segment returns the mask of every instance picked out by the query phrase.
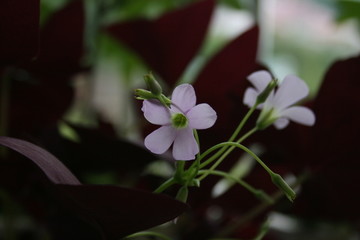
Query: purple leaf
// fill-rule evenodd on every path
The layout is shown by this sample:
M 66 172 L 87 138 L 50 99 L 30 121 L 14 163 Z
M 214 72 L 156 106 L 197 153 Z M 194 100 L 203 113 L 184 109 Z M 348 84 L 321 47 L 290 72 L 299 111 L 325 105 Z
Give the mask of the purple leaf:
M 184 70 L 199 49 L 204 39 L 213 9 L 215 4 L 213 0 L 205 0 L 191 5 L 185 8 L 171 12 L 154 21 L 140 20 L 116 24 L 108 27 L 107 31 L 120 41 L 126 44 L 141 56 L 142 56 L 152 69 L 158 73 L 166 82 L 172 85 L 177 81 Z
M 39 10 L 40 0 L 1 0 L 0 5 L 0 63 L 12 63 L 24 60 L 29 60 L 36 54 L 38 45 L 39 23 Z
M 121 139 L 115 136 L 115 133 L 108 134 L 101 132 L 100 128 L 94 129 L 71 125 L 78 135 L 81 141 L 77 142 L 73 142 L 62 137 L 57 128 L 51 132 L 47 132 L 46 136 L 42 139 L 44 146 L 58 157 L 80 177 L 83 173 L 107 171 L 112 170 L 119 173 L 120 177 L 127 176 L 130 174 L 134 174 L 138 175 L 148 163 L 157 159 L 158 158 L 144 148 Z M 136 161 L 131 160 L 136 158 Z
M 173 219 L 182 213 L 187 209 L 187 205 L 161 194 L 155 194 L 148 192 L 112 186 L 80 185 L 82 186 L 59 185 L 60 188 L 69 195 L 70 204 L 74 204 L 78 211 L 91 219 L 95 220 L 99 224 L 102 229 L 104 238 L 109 239 L 118 239 L 132 233 L 150 228 Z
M 161 194 L 155 194 L 138 190 L 125 188 L 114 186 L 88 185 L 81 185 L 75 176 L 57 159 L 51 154 L 45 150 L 31 143 L 18 139 L 0 136 L 0 144 L 9 148 L 23 155 L 33 161 L 45 174 L 52 183 L 54 183 L 58 192 L 58 200 L 81 215 L 88 221 L 94 224 L 102 233 L 104 239 L 117 239 L 132 233 L 156 226 L 172 219 L 184 212 L 188 207 L 183 203 Z
M 56 184 L 60 184 L 79 185 L 80 183 L 74 175 L 55 157 L 51 154 L 45 150 L 29 142 L 18 139 L 2 136 L 0 136 L 0 145 L 5 146 L 25 156 L 34 162 L 46 175 L 50 181 Z

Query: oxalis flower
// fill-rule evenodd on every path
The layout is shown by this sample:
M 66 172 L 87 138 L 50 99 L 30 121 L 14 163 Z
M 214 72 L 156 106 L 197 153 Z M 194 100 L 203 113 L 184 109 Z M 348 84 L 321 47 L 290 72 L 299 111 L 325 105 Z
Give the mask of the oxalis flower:
M 144 100 L 142 110 L 146 119 L 153 124 L 157 125 L 161 125 L 161 127 L 154 131 L 145 138 L 145 145 L 152 153 L 161 154 L 167 151 L 173 143 L 172 153 L 175 160 L 191 160 L 195 159 L 195 155 L 199 152 L 199 147 L 194 136 L 193 129 L 207 129 L 214 125 L 217 118 L 216 112 L 206 103 L 196 105 L 196 97 L 194 89 L 191 84 L 183 84 L 176 87 L 172 94 L 170 108 L 166 107 L 156 100 Z
M 305 82 L 299 78 L 293 75 L 287 75 L 278 87 L 276 91 L 272 90 L 264 103 L 260 104 L 257 108 L 262 110 L 257 122 L 258 129 L 263 129 L 272 124 L 278 129 L 283 129 L 288 125 L 290 120 L 303 125 L 311 126 L 315 124 L 315 115 L 309 108 L 301 106 L 293 106 L 293 105 L 307 96 L 309 92 L 309 90 Z M 268 84 L 272 81 L 272 77 L 268 71 L 258 71 L 248 76 L 248 80 L 254 85 L 254 88 L 251 87 L 246 90 L 244 97 L 243 102 L 250 107 L 255 105 L 258 95 L 264 91 Z

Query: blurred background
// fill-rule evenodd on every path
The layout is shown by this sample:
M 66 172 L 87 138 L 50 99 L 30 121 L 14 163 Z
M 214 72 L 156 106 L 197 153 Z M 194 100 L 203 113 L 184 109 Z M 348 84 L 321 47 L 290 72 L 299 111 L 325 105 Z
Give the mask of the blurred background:
M 246 84 L 245 76 L 258 69 L 267 69 L 281 81 L 287 74 L 294 74 L 306 81 L 310 89 L 310 95 L 305 104 L 317 107 L 314 99 L 321 98 L 325 106 L 328 101 L 318 95 L 329 70 L 335 62 L 360 56 L 360 1 L 354 0 L 219 0 L 215 1 L 131 0 L 32 0 L 25 4 L 18 0 L 0 3 L 0 39 L 0 72 L 1 76 L 0 135 L 22 138 L 39 144 L 62 160 L 86 184 L 111 184 L 150 190 L 173 173 L 173 163 L 168 155 L 155 157 L 142 148 L 144 136 L 153 128 L 147 124 L 140 111 L 141 105 L 134 98 L 134 88 L 145 88 L 142 76 L 151 70 L 161 83 L 166 93 L 170 94 L 175 85 L 186 82 L 195 84 L 200 100 L 211 100 L 208 95 L 222 99 L 222 92 L 215 86 L 227 81 L 227 73 L 218 72 L 216 76 L 209 69 L 214 59 L 229 59 L 216 62 L 219 69 L 229 67 L 234 72 L 239 72 L 239 92 L 244 92 Z M 317 205 L 307 209 L 301 200 L 293 213 L 288 203 L 279 202 L 276 207 L 265 210 L 260 222 L 251 220 L 240 230 L 230 230 L 229 239 L 330 240 L 360 240 L 358 207 L 354 208 L 351 217 L 340 206 L 349 204 L 337 200 L 319 212 L 326 212 L 338 207 L 342 214 L 329 217 L 324 214 L 313 214 L 322 203 L 317 199 Z M 39 198 L 43 192 L 28 194 L 35 187 L 19 176 L 27 170 L 10 164 L 11 153 L 2 148 L 2 178 L 0 228 L 0 239 L 59 239 L 38 219 L 43 219 L 23 205 L 22 197 Z M 175 239 L 216 239 L 216 232 L 224 229 L 225 223 L 231 225 L 243 212 L 231 213 L 236 204 L 243 205 L 237 188 L 210 196 L 219 179 L 215 178 L 203 186 L 208 193 L 195 192 L 190 204 L 196 213 L 184 217 L 176 227 L 160 226 L 156 230 L 167 233 Z M 262 136 L 250 143 L 264 141 L 263 145 L 251 145 L 260 153 L 271 158 L 286 155 L 278 152 L 267 154 L 269 137 Z M 292 143 L 300 145 L 305 138 L 302 128 L 290 131 L 286 139 L 298 139 Z M 299 161 L 296 169 L 275 161 L 275 165 L 290 177 L 299 174 Z M 337 76 L 360 78 L 344 68 L 336 72 Z M 305 161 L 302 168 L 316 172 L 320 169 Z M 356 142 L 352 141 L 335 145 L 340 148 L 351 148 Z M 359 132 L 355 121 L 360 113 L 354 113 L 354 122 L 349 131 Z M 355 99 L 358 86 L 346 85 Z M 250 167 L 242 160 L 246 177 L 254 167 Z M 256 184 L 262 181 L 256 171 L 251 180 Z M 277 151 L 291 152 L 285 142 Z M 210 79 L 208 84 L 202 79 L 224 75 L 224 79 Z M 205 205 L 200 204 L 204 197 L 214 198 Z M 352 191 L 349 198 L 357 198 L 357 190 Z M 228 209 L 223 207 L 232 198 L 236 195 Z M 241 105 L 241 95 L 236 93 L 234 97 Z M 236 75 L 232 74 L 231 84 L 236 85 Z M 351 102 L 344 102 L 344 109 L 350 109 Z M 237 52 L 238 38 L 244 44 Z M 299 194 L 312 192 L 298 188 Z M 357 59 L 352 70 L 360 67 Z M 217 134 L 226 130 L 218 126 Z M 334 138 L 347 138 L 339 133 Z M 353 185 L 358 183 L 349 180 L 346 184 Z M 336 90 L 336 84 L 326 88 Z M 328 177 L 338 178 L 328 171 Z M 349 156 L 358 157 L 350 150 Z M 331 96 L 324 91 L 321 96 Z M 16 192 L 22 188 L 20 197 Z M 47 206 L 42 213 L 50 211 Z M 312 142 L 321 141 L 312 137 Z M 251 206 L 252 200 L 245 197 Z M 341 97 L 348 94 L 345 89 Z M 296 151 L 311 148 L 307 146 Z M 337 194 L 337 188 L 331 194 Z M 306 214 L 311 208 L 312 214 Z M 337 199 L 342 197 L 331 195 Z

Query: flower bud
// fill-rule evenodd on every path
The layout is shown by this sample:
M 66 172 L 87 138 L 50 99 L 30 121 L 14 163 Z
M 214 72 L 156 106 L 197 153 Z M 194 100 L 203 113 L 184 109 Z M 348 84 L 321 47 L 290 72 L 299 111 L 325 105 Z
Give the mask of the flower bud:
M 267 86 L 258 96 L 255 103 L 260 104 L 266 101 L 266 100 L 272 91 L 277 85 L 278 82 L 277 79 L 272 79 L 274 80 L 271 80 Z
M 271 174 L 271 178 L 273 183 L 280 189 L 281 189 L 288 199 L 292 202 L 296 198 L 296 194 L 294 191 L 285 181 L 279 174 Z
M 147 90 L 143 89 L 135 89 L 135 95 L 136 99 L 141 100 L 156 99 L 157 97 L 151 92 Z
M 162 89 L 160 85 L 156 80 L 152 73 L 151 72 L 145 75 L 144 74 L 144 79 L 148 89 L 150 90 L 150 92 L 156 96 L 160 96 L 162 92 Z

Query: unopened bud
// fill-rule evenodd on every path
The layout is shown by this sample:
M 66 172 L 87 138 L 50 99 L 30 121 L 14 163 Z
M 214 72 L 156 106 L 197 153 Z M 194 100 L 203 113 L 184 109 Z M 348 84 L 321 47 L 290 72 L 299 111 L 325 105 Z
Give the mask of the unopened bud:
M 150 92 L 156 96 L 160 96 L 162 92 L 162 89 L 160 85 L 156 80 L 152 73 L 151 72 L 145 75 L 144 74 L 144 79 L 148 89 L 150 90 Z
M 271 80 L 267 86 L 258 96 L 256 102 L 258 104 L 260 104 L 266 101 L 266 100 L 272 91 L 277 85 L 278 82 L 277 79 L 272 79 L 274 80 Z
M 294 191 L 285 181 L 279 174 L 271 174 L 271 178 L 273 183 L 280 189 L 281 189 L 288 199 L 292 202 L 296 198 L 296 194 Z
M 140 100 L 144 100 L 153 99 L 157 98 L 153 93 L 147 90 L 141 89 L 135 89 L 135 95 L 136 99 Z

